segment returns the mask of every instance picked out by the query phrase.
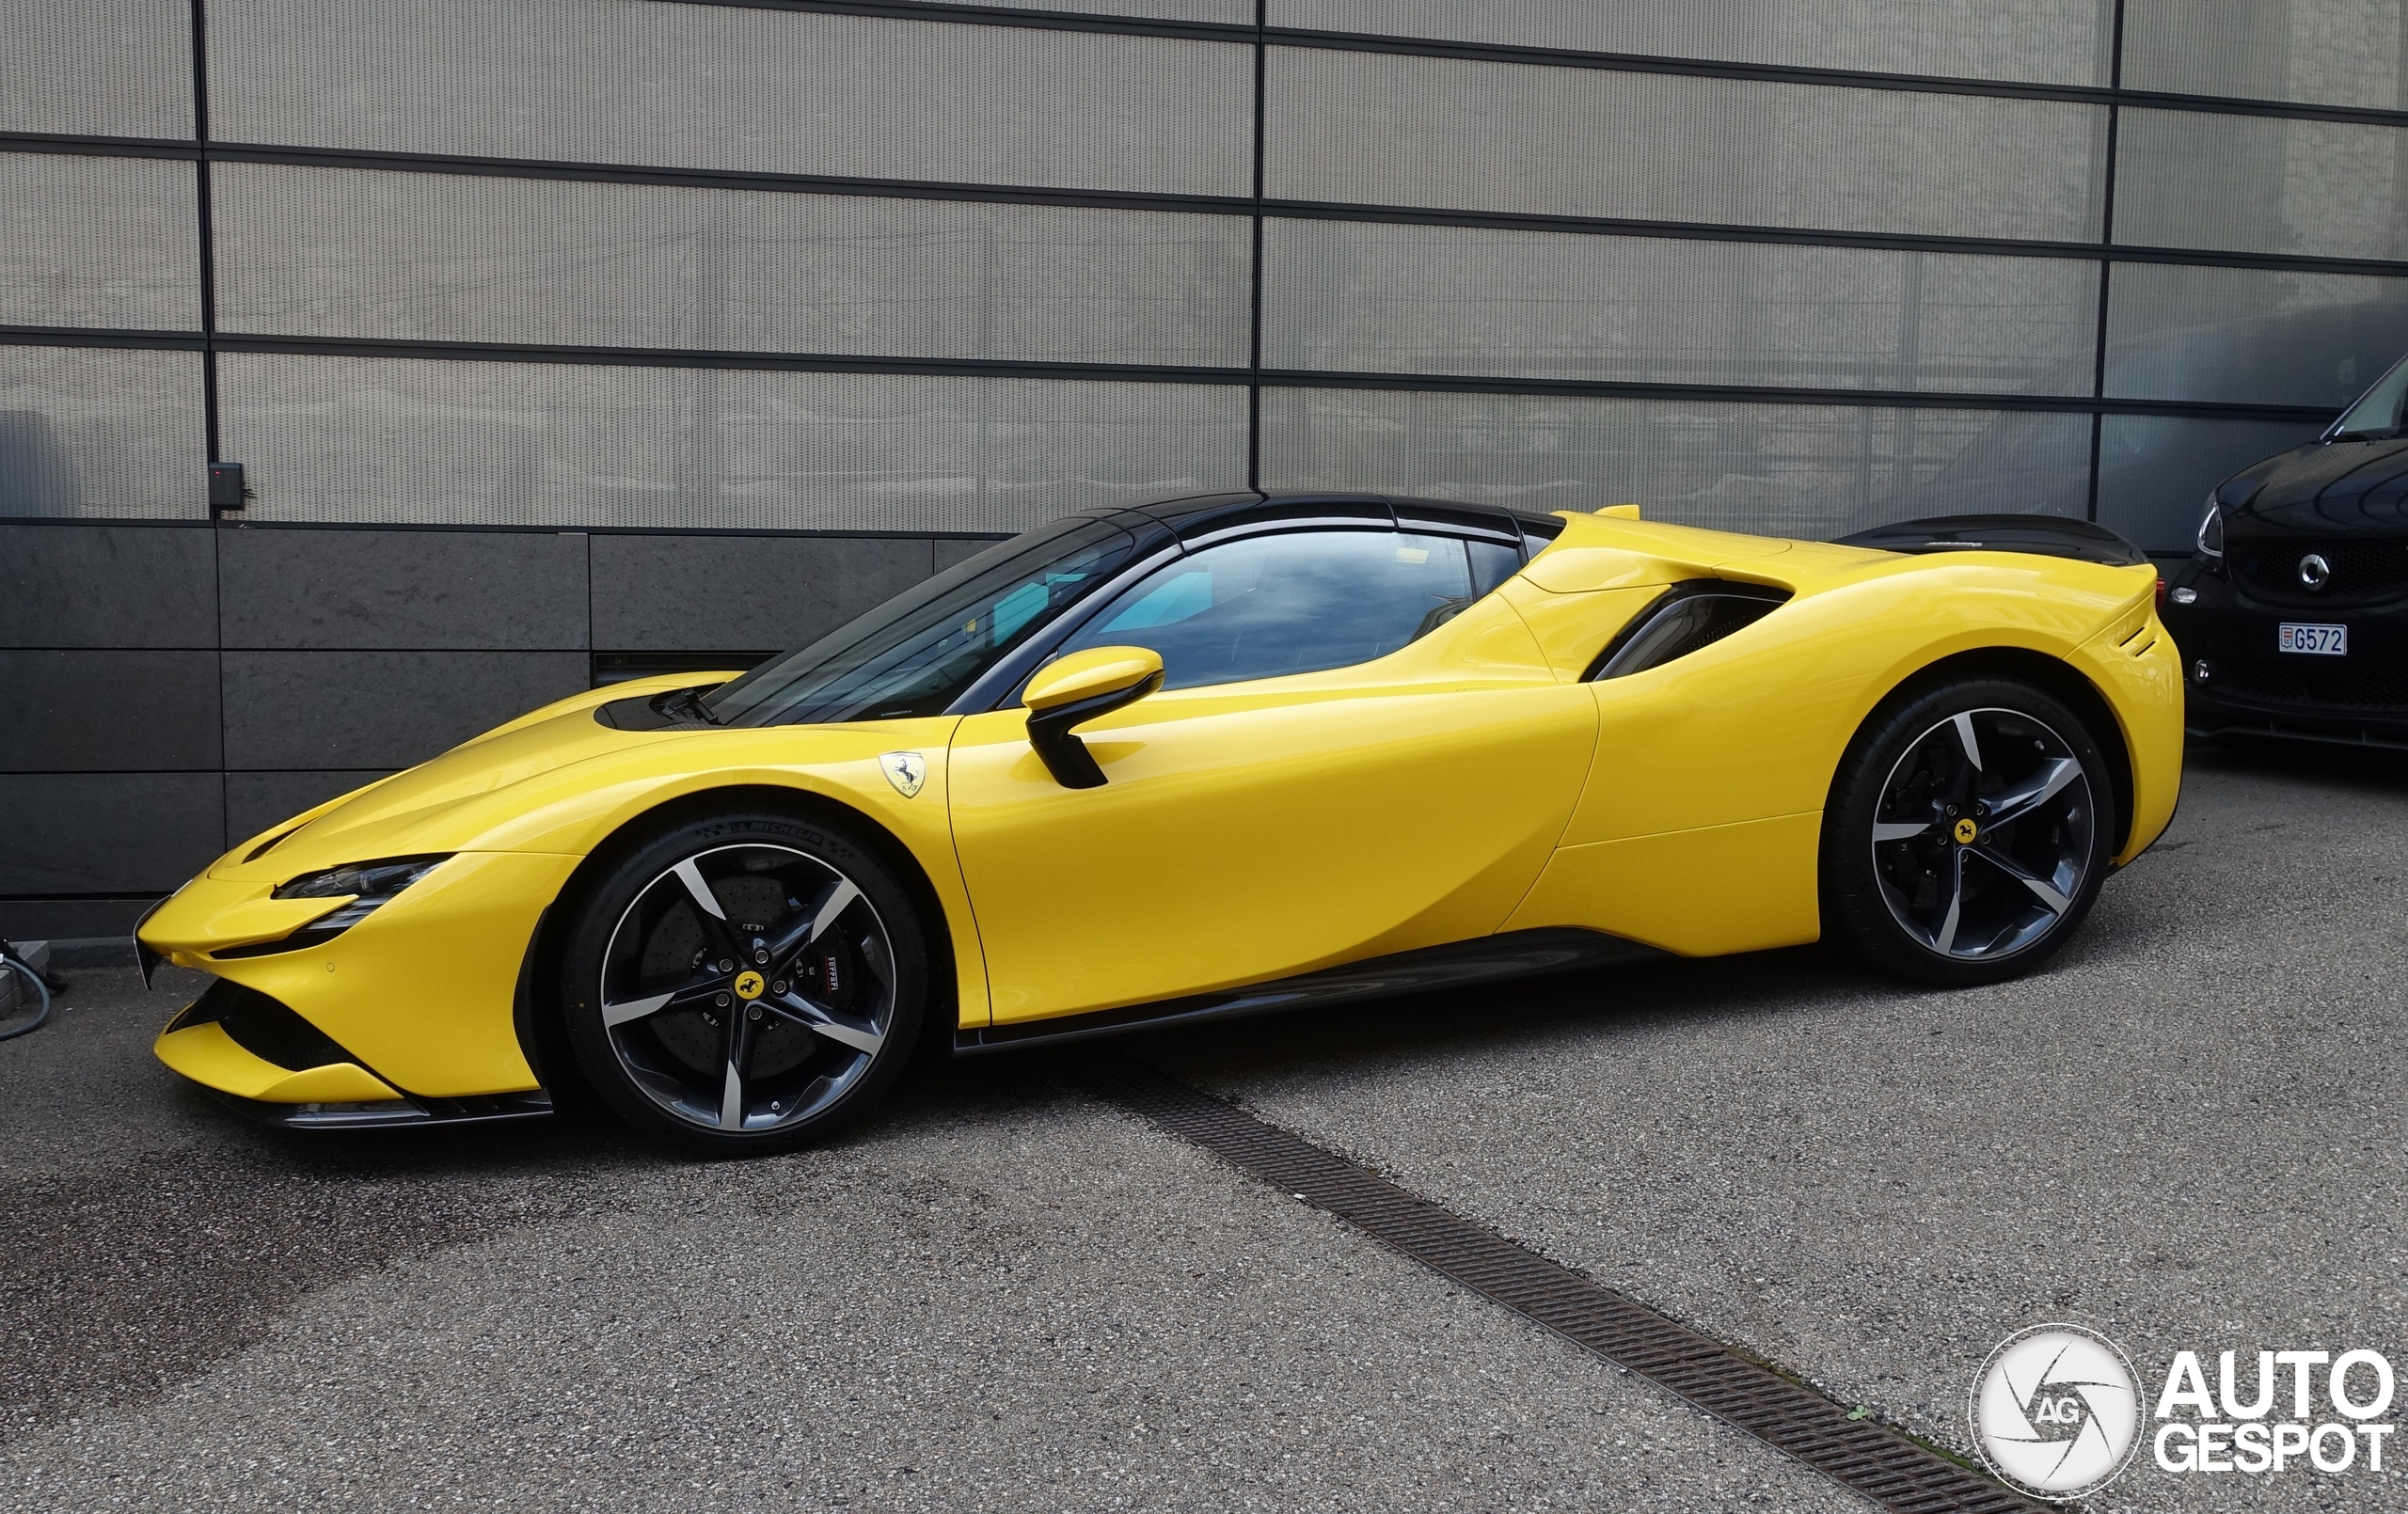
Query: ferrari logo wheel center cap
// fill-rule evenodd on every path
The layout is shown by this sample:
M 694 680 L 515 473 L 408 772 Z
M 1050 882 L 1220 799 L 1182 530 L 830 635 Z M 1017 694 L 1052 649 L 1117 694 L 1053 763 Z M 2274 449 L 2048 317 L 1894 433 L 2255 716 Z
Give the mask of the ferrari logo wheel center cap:
M 1978 838 L 1979 828 L 1976 822 L 1971 818 L 1962 818 L 1956 822 L 1953 832 L 1956 841 L 1960 844 L 1972 844 Z
M 759 972 L 749 970 L 737 975 L 733 986 L 736 992 L 742 1000 L 749 1001 L 759 999 L 765 990 L 765 980 Z

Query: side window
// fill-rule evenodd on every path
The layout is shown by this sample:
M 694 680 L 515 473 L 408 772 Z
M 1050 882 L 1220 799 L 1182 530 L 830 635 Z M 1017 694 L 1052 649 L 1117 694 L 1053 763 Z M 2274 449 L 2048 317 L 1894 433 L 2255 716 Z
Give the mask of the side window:
M 1353 665 L 1392 653 L 1461 611 L 1475 595 L 1467 545 L 1456 538 L 1371 530 L 1326 530 L 1262 536 L 1222 544 L 1183 557 L 1128 588 L 1066 643 L 1064 653 L 1093 646 L 1132 645 L 1155 649 L 1164 658 L 1167 688 L 1243 681 Z
M 1484 596 L 1515 574 L 1523 565 L 1523 557 L 1513 546 L 1490 542 L 1467 541 L 1465 544 L 1471 559 L 1475 596 Z

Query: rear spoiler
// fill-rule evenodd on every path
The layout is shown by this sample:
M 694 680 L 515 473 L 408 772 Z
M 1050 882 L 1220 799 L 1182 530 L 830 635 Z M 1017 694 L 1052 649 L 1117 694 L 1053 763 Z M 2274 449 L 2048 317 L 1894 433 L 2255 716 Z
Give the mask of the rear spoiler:
M 2114 566 L 2142 565 L 2150 561 L 2147 554 L 2115 532 L 2085 520 L 2035 513 L 1998 513 L 1942 516 L 1893 523 L 1836 539 L 1840 544 L 1909 554 L 1973 550 L 2020 552 L 2077 560 Z

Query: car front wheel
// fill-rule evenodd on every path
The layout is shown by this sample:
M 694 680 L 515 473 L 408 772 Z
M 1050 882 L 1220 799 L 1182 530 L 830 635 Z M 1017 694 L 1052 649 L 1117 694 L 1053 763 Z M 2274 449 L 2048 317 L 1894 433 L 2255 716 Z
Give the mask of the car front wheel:
M 1825 818 L 1822 862 L 1826 936 L 1869 965 L 1927 983 L 1966 986 L 2000 981 L 2032 970 L 2062 945 L 2090 908 L 2110 864 L 2114 793 L 2105 758 L 2083 720 L 2049 692 L 2017 680 L 1975 677 L 1941 682 L 1877 712 L 1844 760 Z
M 909 896 L 879 857 L 840 828 L 800 816 L 748 812 L 685 822 L 637 844 L 587 892 L 560 966 L 565 1028 L 580 1069 L 604 1103 L 637 1130 L 704 1154 L 737 1156 L 787 1150 L 821 1137 L 858 1115 L 885 1094 L 912 1053 L 928 997 L 925 939 Z

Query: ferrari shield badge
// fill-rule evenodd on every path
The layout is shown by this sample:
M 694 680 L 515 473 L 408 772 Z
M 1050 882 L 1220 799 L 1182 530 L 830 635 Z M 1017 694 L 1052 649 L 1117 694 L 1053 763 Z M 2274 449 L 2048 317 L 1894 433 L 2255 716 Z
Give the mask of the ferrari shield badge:
M 924 786 L 927 766 L 922 754 L 916 751 L 895 751 L 882 754 L 879 760 L 884 774 L 896 790 L 906 797 L 915 796 Z

